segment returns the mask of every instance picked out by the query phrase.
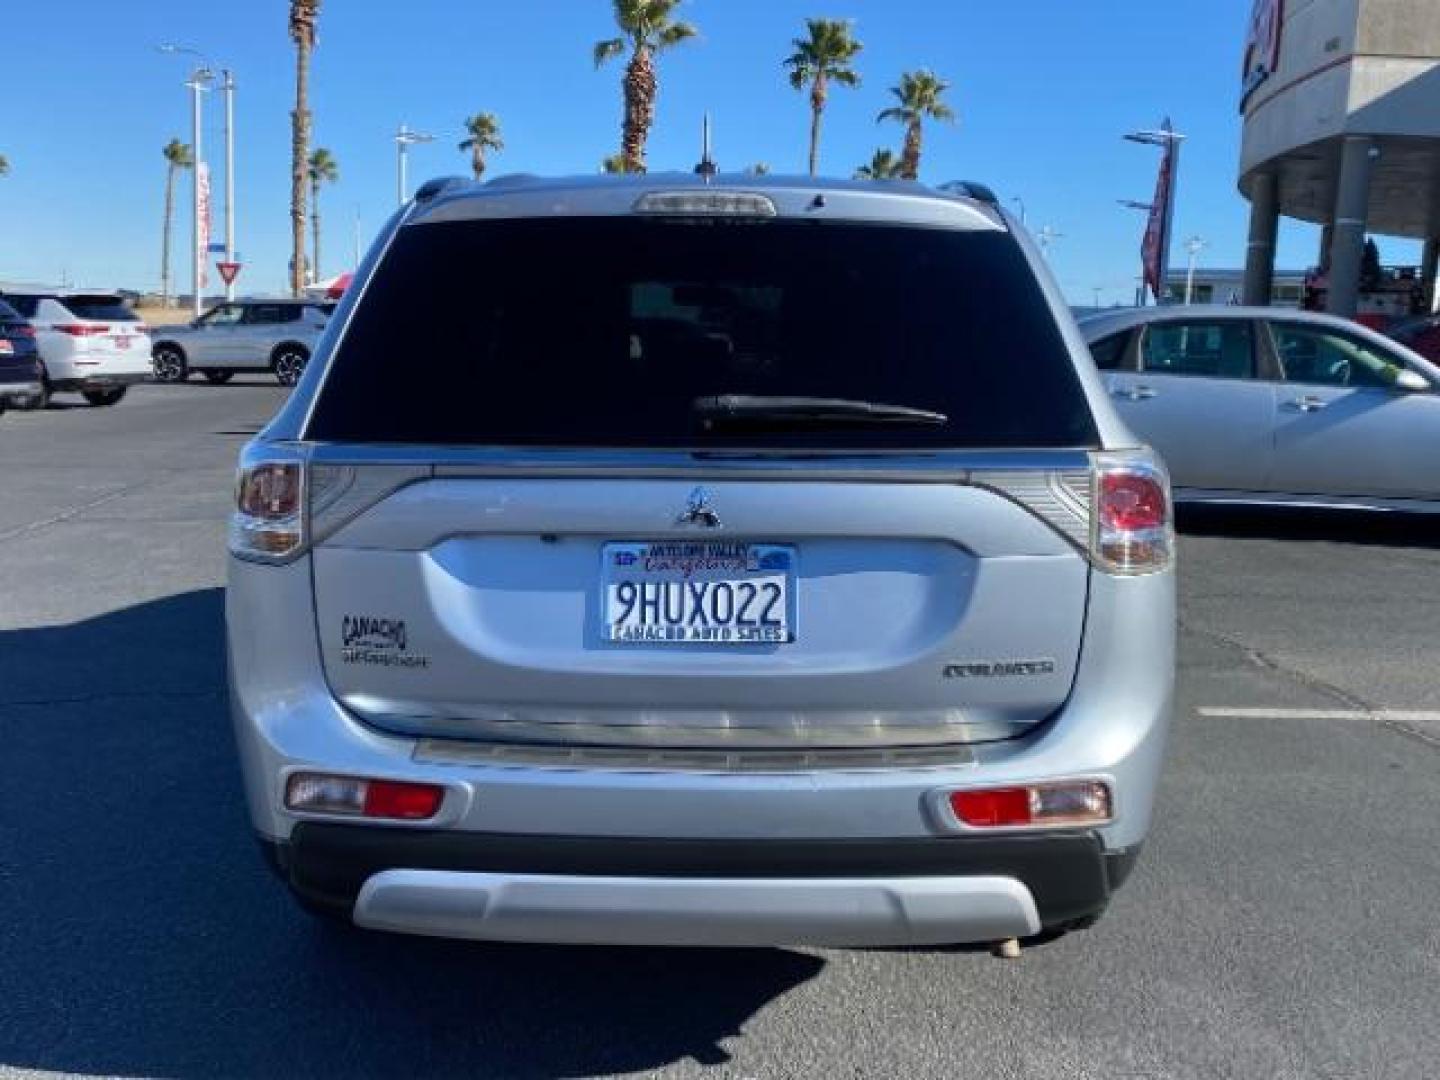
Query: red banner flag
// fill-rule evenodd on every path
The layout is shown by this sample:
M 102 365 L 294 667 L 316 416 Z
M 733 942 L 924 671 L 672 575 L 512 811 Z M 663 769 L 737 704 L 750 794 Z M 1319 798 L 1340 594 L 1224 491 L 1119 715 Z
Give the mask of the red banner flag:
M 1170 208 L 1174 193 L 1174 183 L 1176 140 L 1168 139 L 1164 147 L 1155 193 L 1150 212 L 1142 248 L 1145 282 L 1158 303 L 1162 301 L 1167 267 L 1163 264 L 1168 256 L 1169 245 L 1167 233 L 1170 226 Z M 1168 117 L 1162 129 L 1169 133 L 1172 129 Z

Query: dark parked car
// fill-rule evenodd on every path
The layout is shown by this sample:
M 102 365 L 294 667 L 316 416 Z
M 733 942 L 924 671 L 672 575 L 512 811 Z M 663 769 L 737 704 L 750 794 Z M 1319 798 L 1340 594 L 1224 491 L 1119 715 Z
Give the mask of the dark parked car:
M 1411 320 L 1396 326 L 1388 332 L 1388 336 L 1404 345 L 1433 363 L 1440 363 L 1440 314 L 1433 314 Z
M 10 405 L 25 406 L 39 398 L 43 391 L 42 370 L 33 327 L 12 307 L 0 299 L 0 413 Z

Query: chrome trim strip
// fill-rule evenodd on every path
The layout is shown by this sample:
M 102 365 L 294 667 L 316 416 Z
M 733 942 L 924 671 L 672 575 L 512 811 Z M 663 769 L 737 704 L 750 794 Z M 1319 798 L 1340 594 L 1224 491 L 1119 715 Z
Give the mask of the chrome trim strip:
M 889 771 L 897 769 L 948 769 L 976 764 L 975 752 L 967 745 L 903 748 L 745 750 L 659 749 L 477 742 L 424 738 L 417 743 L 412 757 L 419 763 L 490 767 L 657 773 L 769 774 L 826 771 Z

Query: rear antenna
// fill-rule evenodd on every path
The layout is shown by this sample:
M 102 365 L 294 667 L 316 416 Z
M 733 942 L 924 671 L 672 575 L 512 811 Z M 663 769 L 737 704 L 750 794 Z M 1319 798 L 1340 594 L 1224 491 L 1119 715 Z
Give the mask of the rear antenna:
M 713 159 L 712 149 L 710 114 L 706 112 L 703 117 L 702 138 L 702 158 L 695 168 L 694 172 L 703 178 L 708 185 L 718 172 L 718 167 Z

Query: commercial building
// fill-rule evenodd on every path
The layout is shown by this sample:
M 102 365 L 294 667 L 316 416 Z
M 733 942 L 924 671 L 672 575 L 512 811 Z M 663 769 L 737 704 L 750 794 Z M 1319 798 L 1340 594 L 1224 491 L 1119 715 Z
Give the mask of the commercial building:
M 1241 104 L 1244 119 L 1239 188 L 1252 204 L 1249 245 L 1242 300 L 1264 304 L 1272 295 L 1278 219 L 1283 216 L 1322 225 L 1323 239 L 1317 261 L 1326 285 L 1326 309 L 1353 318 L 1359 306 L 1363 250 L 1367 233 L 1418 239 L 1426 242 L 1420 277 L 1426 304 L 1434 306 L 1437 258 L 1440 254 L 1440 0 L 1256 0 L 1247 38 Z

